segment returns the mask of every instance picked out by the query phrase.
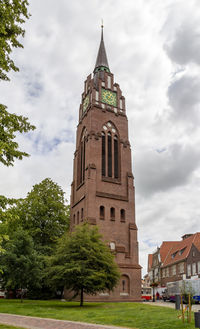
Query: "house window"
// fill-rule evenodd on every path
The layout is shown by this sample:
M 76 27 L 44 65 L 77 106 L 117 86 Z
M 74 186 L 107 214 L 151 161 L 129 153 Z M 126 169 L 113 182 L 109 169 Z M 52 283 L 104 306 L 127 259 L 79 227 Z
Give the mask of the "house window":
M 125 211 L 126 210 L 122 209 L 120 211 L 120 219 L 123 223 L 125 220 Z
M 111 207 L 113 208 L 110 208 L 110 218 L 111 220 L 115 220 L 115 208 Z
M 167 267 L 166 270 L 166 277 L 169 277 L 169 267 Z
M 84 213 L 84 211 L 82 207 L 81 209 L 81 221 L 83 221 Z
M 191 264 L 188 264 L 187 267 L 187 276 L 191 276 Z
M 179 251 L 179 255 L 182 255 L 186 248 L 184 248 Z
M 104 206 L 100 206 L 100 219 L 103 220 L 105 219 L 105 210 Z
M 198 274 L 200 274 L 200 262 L 199 260 L 197 264 L 198 270 Z
M 171 272 L 172 276 L 176 275 L 176 265 L 173 265 L 171 268 Z
M 179 266 L 179 271 L 180 275 L 182 273 L 184 273 L 184 262 L 180 262 L 182 263 L 179 263 L 178 268 Z
M 192 266 L 192 275 L 196 275 L 197 274 L 196 269 L 196 263 L 193 263 Z
M 75 224 L 75 213 L 73 216 L 73 224 Z
M 172 259 L 175 258 L 175 257 L 177 253 L 177 251 L 175 252 L 171 255 Z
M 77 213 L 77 224 L 79 224 L 79 210 Z

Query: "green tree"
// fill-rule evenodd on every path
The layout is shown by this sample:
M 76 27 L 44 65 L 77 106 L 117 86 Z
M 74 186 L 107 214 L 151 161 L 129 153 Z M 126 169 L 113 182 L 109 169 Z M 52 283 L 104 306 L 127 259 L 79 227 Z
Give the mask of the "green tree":
M 30 17 L 27 9 L 28 5 L 28 0 L 1 0 L 0 3 L 0 80 L 10 80 L 7 74 L 10 70 L 16 71 L 20 71 L 10 56 L 13 48 L 22 48 L 23 46 L 18 38 L 24 36 L 25 32 L 21 25 Z M 26 133 L 31 130 L 35 130 L 35 126 L 31 125 L 26 117 L 16 115 L 8 112 L 6 106 L 0 103 L 0 162 L 7 166 L 13 165 L 15 159 L 20 159 L 29 155 L 25 152 L 19 150 L 19 146 L 15 139 L 17 133 Z
M 51 180 L 50 178 L 45 178 L 41 183 L 34 185 L 32 190 L 27 196 L 19 205 L 19 215 L 22 227 L 29 232 L 33 239 L 37 249 L 42 254 L 51 254 L 52 250 L 56 243 L 57 238 L 63 235 L 63 233 L 67 231 L 69 227 L 69 206 L 65 206 L 64 193 L 60 186 Z
M 27 289 L 34 284 L 36 286 L 40 285 L 41 272 L 40 267 L 40 259 L 36 252 L 34 248 L 34 244 L 32 239 L 26 231 L 20 229 L 14 233 L 11 239 L 8 240 L 5 244 L 5 249 L 4 253 L 0 254 L 0 261 L 2 265 L 2 275 L 3 283 L 5 288 L 14 290 L 21 289 L 21 301 L 23 297 L 22 293 L 23 289 Z
M 10 57 L 13 48 L 23 48 L 23 46 L 18 39 L 20 37 L 25 35 L 25 31 L 22 27 L 22 25 L 25 21 L 30 16 L 27 9 L 28 5 L 28 0 L 1 0 L 0 3 L 0 63 L 0 79 L 5 80 L 9 80 L 7 73 L 11 70 L 15 71 L 19 71 L 18 67 L 16 66 L 14 62 Z
M 96 294 L 97 292 L 110 291 L 117 285 L 120 276 L 118 268 L 114 260 L 114 257 L 109 248 L 102 240 L 102 237 L 99 233 L 97 227 L 92 227 L 88 224 L 77 226 L 73 233 L 64 235 L 59 242 L 54 256 L 50 259 L 49 266 L 47 273 L 48 280 L 50 285 L 55 287 L 59 285 L 71 290 L 77 295 L 80 295 L 80 306 L 83 305 L 84 294 Z
M 15 159 L 21 160 L 24 157 L 30 156 L 26 152 L 20 151 L 18 143 L 15 141 L 16 133 L 25 133 L 36 128 L 28 122 L 28 119 L 22 116 L 17 116 L 19 115 L 9 113 L 4 105 L 0 104 L 0 162 L 7 166 L 13 165 Z
M 2 253 L 5 251 L 3 247 L 3 245 L 9 238 L 9 223 L 10 225 L 10 229 L 12 226 L 12 231 L 14 231 L 17 229 L 18 225 L 17 218 L 18 220 L 18 215 L 14 212 L 12 210 L 12 206 L 18 202 L 18 200 L 16 199 L 10 199 L 0 195 L 0 253 Z M 14 221 L 16 223 L 15 228 L 13 225 Z M 0 265 L 0 272 L 1 270 L 1 263 Z

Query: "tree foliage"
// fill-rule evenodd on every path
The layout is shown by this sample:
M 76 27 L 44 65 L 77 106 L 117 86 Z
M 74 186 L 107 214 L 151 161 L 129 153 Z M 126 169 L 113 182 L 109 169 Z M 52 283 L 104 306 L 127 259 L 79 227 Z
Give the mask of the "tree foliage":
M 64 193 L 60 187 L 50 179 L 46 178 L 40 183 L 35 185 L 32 190 L 25 199 L 10 199 L 0 195 L 0 252 L 5 252 L 8 238 L 12 241 L 15 232 L 20 228 L 30 236 L 31 236 L 34 242 L 34 248 L 41 256 L 40 260 L 41 268 L 45 269 L 45 257 L 52 254 L 58 238 L 63 235 L 63 233 L 67 231 L 69 227 L 69 205 L 65 205 Z M 33 284 L 32 288 L 35 292 L 35 297 L 37 293 Z M 0 270 L 2 269 L 1 262 L 0 264 Z M 42 286 L 43 291 L 46 290 Z
M 84 225 L 77 226 L 74 232 L 68 235 L 64 235 L 59 242 L 55 254 L 50 261 L 47 275 L 49 279 L 49 284 L 55 286 L 62 285 L 71 290 L 77 295 L 80 294 L 80 305 L 83 306 L 83 294 L 95 294 L 98 292 L 109 291 L 113 289 L 117 284 L 120 276 L 118 268 L 108 246 L 102 241 L 102 237 L 99 233 L 97 227 L 92 227 L 88 224 L 82 224 Z
M 19 70 L 10 56 L 13 48 L 24 47 L 18 39 L 18 38 L 24 36 L 25 31 L 22 27 L 22 24 L 30 17 L 27 9 L 28 5 L 28 0 L 1 0 L 0 3 L 0 80 L 9 80 L 7 73 L 12 70 L 15 71 Z M 19 150 L 19 146 L 16 140 L 16 133 L 26 133 L 31 130 L 35 130 L 35 126 L 31 125 L 26 117 L 16 115 L 8 112 L 6 106 L 0 103 L 0 162 L 7 166 L 13 165 L 15 159 L 20 159 L 29 155 L 25 152 Z
M 13 48 L 22 48 L 23 46 L 17 38 L 21 36 L 23 37 L 26 31 L 22 28 L 22 24 L 29 18 L 28 8 L 27 10 L 28 4 L 28 0 L 1 0 L 0 3 L 0 63 L 0 79 L 5 80 L 9 80 L 7 74 L 10 70 L 17 71 L 19 70 L 10 56 Z
M 35 127 L 28 122 L 28 119 L 22 116 L 17 116 L 19 115 L 9 113 L 4 105 L 0 104 L 0 162 L 7 166 L 13 165 L 15 159 L 19 159 L 20 160 L 24 157 L 30 156 L 27 153 L 19 150 L 19 146 L 15 139 L 16 135 L 15 134 L 16 132 L 21 133 L 25 133 L 31 130 L 35 130 Z
M 32 237 L 36 246 L 41 253 L 49 253 L 55 244 L 57 238 L 63 235 L 63 233 L 67 231 L 69 226 L 69 206 L 65 206 L 64 193 L 60 186 L 54 182 L 50 178 L 46 178 L 40 183 L 33 186 L 32 190 L 28 194 L 26 198 L 19 204 L 19 215 L 21 223 L 23 229 L 27 230 Z
M 17 221 L 13 219 L 19 218 L 18 217 L 18 215 L 13 213 L 12 211 L 12 207 L 14 204 L 15 206 L 18 201 L 17 199 L 13 199 L 7 198 L 4 196 L 0 195 L 0 253 L 2 253 L 5 251 L 3 247 L 4 243 L 9 240 L 9 234 L 8 223 L 10 223 L 12 222 L 11 226 L 13 232 L 18 227 L 18 223 L 15 227 L 13 227 L 13 223 Z M 1 263 L 0 265 L 0 272 L 1 270 Z
M 0 254 L 0 260 L 2 267 L 2 278 L 4 287 L 8 289 L 14 289 L 12 290 L 29 288 L 33 282 L 38 286 L 40 281 L 41 276 L 40 265 L 40 260 L 35 250 L 33 240 L 27 232 L 20 229 L 14 233 L 12 239 L 9 239 L 5 244 L 5 250 L 3 254 Z

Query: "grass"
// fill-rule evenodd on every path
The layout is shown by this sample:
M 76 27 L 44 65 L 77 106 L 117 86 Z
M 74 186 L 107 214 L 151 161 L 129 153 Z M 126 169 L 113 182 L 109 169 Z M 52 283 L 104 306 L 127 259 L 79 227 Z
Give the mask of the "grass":
M 6 300 L 0 299 L 0 313 L 6 313 L 56 319 L 76 321 L 111 325 L 139 329 L 179 329 L 188 328 L 186 329 L 194 328 L 194 316 L 192 315 L 192 324 L 182 323 L 182 320 L 178 318 L 180 311 L 165 307 L 153 306 L 147 304 L 137 303 L 85 303 L 84 307 L 79 307 L 79 303 L 73 302 L 49 301 L 40 301 L 26 300 L 22 303 L 18 300 Z M 0 329 L 7 328 L 7 327 L 0 327 Z
M 18 327 L 8 326 L 5 324 L 0 324 L 0 329 L 23 329 L 25 328 Z

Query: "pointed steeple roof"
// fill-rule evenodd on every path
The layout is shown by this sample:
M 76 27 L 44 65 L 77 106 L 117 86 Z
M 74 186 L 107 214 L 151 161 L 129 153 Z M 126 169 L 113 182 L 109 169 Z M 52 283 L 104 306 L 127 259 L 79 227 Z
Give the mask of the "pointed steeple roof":
M 95 74 L 98 71 L 106 71 L 110 72 L 107 57 L 104 43 L 103 36 L 103 23 L 101 26 L 101 39 L 99 49 L 95 66 L 94 71 Z

